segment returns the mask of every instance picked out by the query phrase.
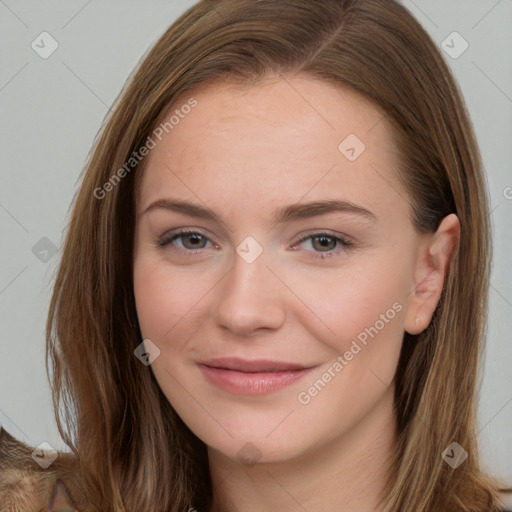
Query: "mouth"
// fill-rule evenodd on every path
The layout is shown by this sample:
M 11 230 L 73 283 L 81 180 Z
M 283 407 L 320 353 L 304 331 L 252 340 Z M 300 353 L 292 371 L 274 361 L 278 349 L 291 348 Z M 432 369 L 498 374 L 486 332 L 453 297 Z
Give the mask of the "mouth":
M 307 375 L 316 366 L 306 366 L 301 364 L 271 360 L 248 360 L 236 358 L 219 358 L 197 363 L 207 381 L 217 387 L 232 394 L 254 396 L 270 394 L 290 385 Z

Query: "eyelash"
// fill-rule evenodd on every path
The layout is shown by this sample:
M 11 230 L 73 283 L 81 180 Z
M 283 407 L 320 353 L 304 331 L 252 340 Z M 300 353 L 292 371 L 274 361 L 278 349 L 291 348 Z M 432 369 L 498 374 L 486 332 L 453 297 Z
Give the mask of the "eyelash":
M 308 251 L 309 252 L 313 252 L 315 258 L 324 259 L 331 258 L 353 247 L 355 245 L 351 241 L 341 236 L 337 236 L 327 232 L 317 232 L 315 233 L 310 233 L 300 238 L 293 246 L 293 248 L 309 239 L 324 237 L 335 240 L 343 248 L 323 253 L 322 252 Z M 199 235 L 208 240 L 208 238 L 198 231 L 186 230 L 183 230 L 169 234 L 166 234 L 159 238 L 156 243 L 158 247 L 164 247 L 170 244 L 175 240 L 190 235 Z M 171 246 L 172 250 L 183 251 L 192 255 L 200 253 L 203 249 L 184 249 Z

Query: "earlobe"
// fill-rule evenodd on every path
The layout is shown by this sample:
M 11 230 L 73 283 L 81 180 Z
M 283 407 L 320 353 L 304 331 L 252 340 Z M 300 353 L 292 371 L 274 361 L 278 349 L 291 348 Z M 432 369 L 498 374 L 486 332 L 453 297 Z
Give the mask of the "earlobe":
M 443 287 L 447 276 L 450 263 L 454 258 L 458 248 L 460 237 L 460 223 L 458 217 L 454 214 L 444 217 L 437 230 L 421 250 L 418 257 L 415 275 L 415 289 L 410 293 L 405 321 L 405 329 L 409 334 L 416 335 L 424 331 L 429 325 L 442 293 Z

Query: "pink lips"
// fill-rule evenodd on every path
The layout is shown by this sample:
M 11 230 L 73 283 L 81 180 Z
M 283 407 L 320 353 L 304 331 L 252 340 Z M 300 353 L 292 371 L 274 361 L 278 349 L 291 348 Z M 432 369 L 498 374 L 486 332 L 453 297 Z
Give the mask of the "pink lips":
M 198 363 L 202 373 L 209 382 L 223 390 L 233 394 L 257 396 L 271 393 L 290 385 L 310 372 L 313 367 L 308 367 L 298 364 L 269 360 L 247 360 L 236 358 L 217 358 Z

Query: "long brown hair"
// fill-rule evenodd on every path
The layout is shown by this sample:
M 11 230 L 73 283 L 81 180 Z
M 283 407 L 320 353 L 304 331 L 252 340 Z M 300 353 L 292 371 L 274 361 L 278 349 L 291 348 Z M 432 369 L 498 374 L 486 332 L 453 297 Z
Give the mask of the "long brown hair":
M 219 80 L 249 87 L 271 74 L 303 75 L 354 89 L 375 103 L 391 125 L 402 163 L 398 175 L 410 198 L 413 223 L 419 232 L 434 232 L 444 216 L 455 212 L 461 223 L 460 245 L 450 267 L 440 302 L 428 328 L 417 337 L 405 333 L 396 379 L 395 405 L 398 433 L 393 469 L 382 505 L 387 512 L 483 511 L 498 506 L 498 483 L 481 472 L 476 437 L 476 394 L 487 311 L 491 251 L 487 194 L 474 133 L 460 92 L 439 51 L 424 29 L 403 6 L 393 0 L 203 0 L 183 14 L 165 33 L 145 57 L 117 102 L 94 147 L 75 203 L 49 311 L 47 327 L 47 370 L 52 379 L 56 417 L 60 433 L 77 457 L 77 475 L 89 491 L 91 506 L 104 512 L 110 510 L 134 512 L 155 511 L 211 510 L 213 496 L 206 447 L 179 418 L 161 391 L 149 367 L 142 364 L 132 353 L 142 340 L 137 320 L 133 290 L 133 247 L 137 188 L 145 161 L 137 156 L 168 107 Z M 454 471 L 442 458 L 442 452 L 455 441 L 469 453 L 468 459 Z

